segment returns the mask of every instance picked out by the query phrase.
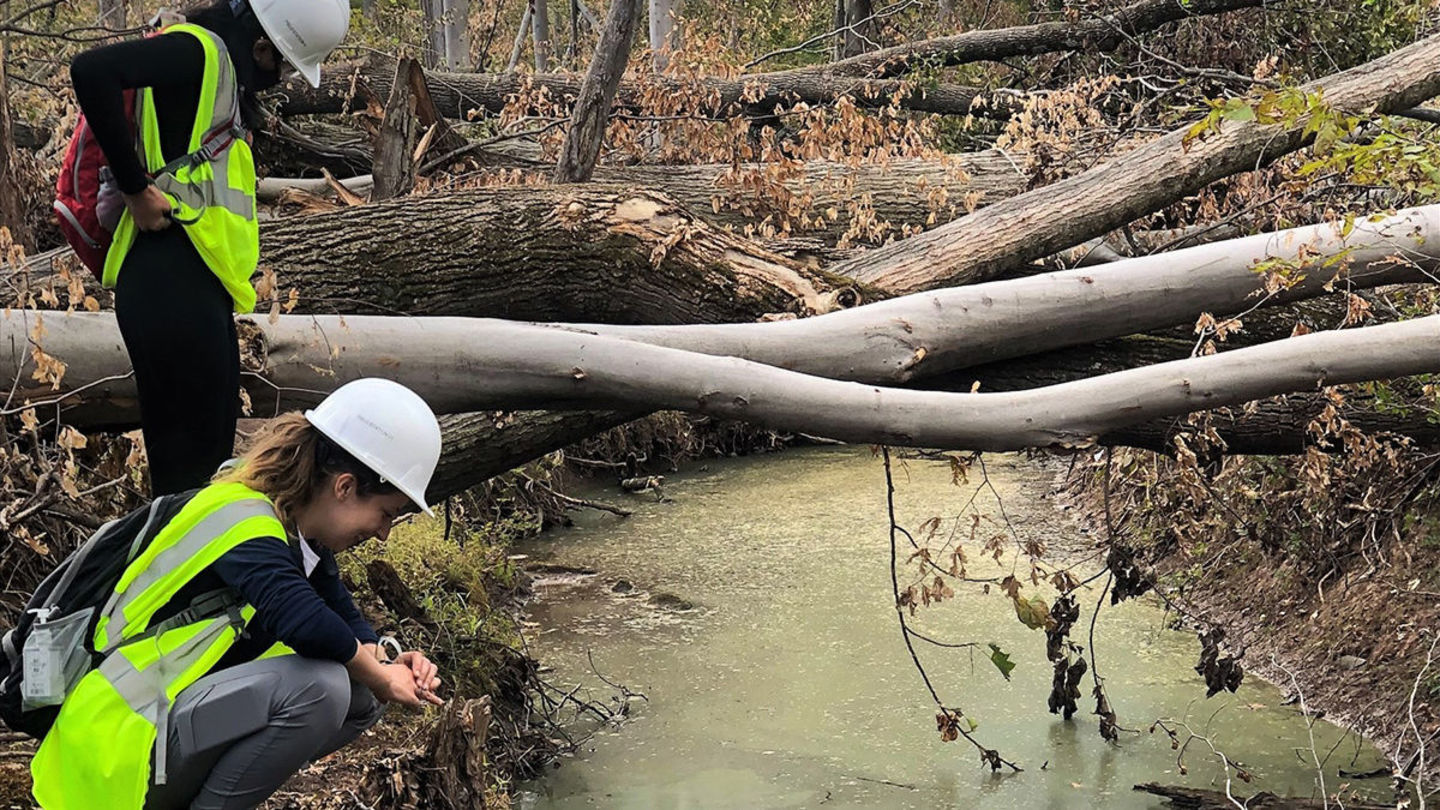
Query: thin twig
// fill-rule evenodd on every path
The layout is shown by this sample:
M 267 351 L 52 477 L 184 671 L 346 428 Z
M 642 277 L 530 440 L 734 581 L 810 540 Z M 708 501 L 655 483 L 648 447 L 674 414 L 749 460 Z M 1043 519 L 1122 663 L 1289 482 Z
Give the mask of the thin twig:
M 934 702 L 945 713 L 956 711 L 945 706 L 939 697 L 913 646 L 912 633 L 909 629 L 904 614 L 904 606 L 900 604 L 900 596 L 898 574 L 898 550 L 897 535 L 900 530 L 895 516 L 894 499 L 895 490 L 891 466 L 889 448 L 882 446 L 887 495 L 887 509 L 890 526 L 890 563 L 892 586 L 896 612 L 902 632 L 902 637 L 913 662 Z M 979 750 L 986 761 L 998 761 L 1018 773 L 1024 769 L 1000 756 L 998 752 L 984 747 L 967 731 L 957 725 L 955 730 Z

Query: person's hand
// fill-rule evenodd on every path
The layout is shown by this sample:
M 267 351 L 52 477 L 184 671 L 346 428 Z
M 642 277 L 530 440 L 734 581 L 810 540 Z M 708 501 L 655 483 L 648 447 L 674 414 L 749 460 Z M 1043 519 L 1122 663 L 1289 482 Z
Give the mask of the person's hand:
M 400 704 L 413 707 L 420 707 L 424 705 L 424 701 L 418 691 L 413 672 L 408 667 L 396 665 L 379 665 L 385 676 L 382 682 L 371 687 L 377 699 L 383 702 Z
M 172 221 L 170 217 L 172 206 L 170 200 L 155 185 L 147 185 L 144 190 L 136 194 L 126 194 L 122 197 L 138 228 L 143 231 L 158 231 L 170 226 Z
M 396 665 L 407 668 L 413 675 L 417 694 L 425 700 L 437 705 L 443 705 L 444 701 L 435 694 L 435 690 L 439 687 L 441 680 L 438 675 L 438 668 L 424 654 L 417 651 L 408 651 L 400 654 L 395 661 Z

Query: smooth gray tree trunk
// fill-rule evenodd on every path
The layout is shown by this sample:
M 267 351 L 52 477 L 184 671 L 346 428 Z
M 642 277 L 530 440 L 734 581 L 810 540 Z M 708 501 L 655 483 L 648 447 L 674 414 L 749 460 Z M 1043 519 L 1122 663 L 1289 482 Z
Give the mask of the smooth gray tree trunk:
M 243 380 L 258 414 L 310 405 L 344 382 L 366 376 L 385 376 L 413 388 L 439 413 L 465 413 L 496 409 L 675 409 L 855 442 L 966 450 L 1016 450 L 1029 447 L 1086 448 L 1111 432 L 1156 419 L 1335 385 L 1440 372 L 1440 315 L 1366 328 L 1320 332 L 1209 356 L 1177 361 L 1026 391 L 972 394 L 895 389 L 802 374 L 731 357 L 718 357 L 535 325 L 470 320 L 318 315 L 275 317 L 241 323 L 251 359 Z M 134 402 L 133 378 L 114 317 L 109 312 L 45 316 L 40 349 L 69 364 L 60 385 L 71 401 L 97 408 Z M 34 355 L 0 355 L 0 374 L 19 381 L 19 396 L 42 402 L 51 386 L 33 381 Z M 35 332 L 40 312 L 16 309 L 0 317 L 0 340 L 23 346 Z
M 532 7 L 527 2 L 512 48 L 504 73 L 513 73 L 517 68 L 532 20 Z
M 533 44 L 535 69 L 537 73 L 546 73 L 550 71 L 552 66 L 552 44 L 548 13 L 548 5 L 547 0 L 530 0 L 532 40 Z
M 679 14 L 683 11 L 682 0 L 649 0 L 649 37 L 655 73 L 665 73 L 669 67 L 671 55 L 682 46 Z
M 442 0 L 443 12 L 443 37 L 445 49 L 444 58 L 448 70 L 457 71 L 467 71 L 471 69 L 469 20 L 470 4 L 469 0 Z

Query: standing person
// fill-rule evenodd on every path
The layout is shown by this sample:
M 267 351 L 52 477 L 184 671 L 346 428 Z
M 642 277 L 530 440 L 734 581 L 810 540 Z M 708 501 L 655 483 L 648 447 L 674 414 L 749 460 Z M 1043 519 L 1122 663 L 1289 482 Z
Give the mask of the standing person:
M 70 69 L 76 97 L 126 204 L 106 257 L 102 283 L 115 289 L 117 320 L 133 365 L 154 496 L 175 493 L 204 484 L 219 464 L 231 456 L 239 402 L 239 354 L 233 314 L 252 311 L 257 296 L 250 281 L 258 260 L 254 162 L 245 130 L 258 124 L 254 93 L 277 84 L 287 64 L 318 87 L 321 63 L 348 30 L 349 10 L 347 0 L 220 0 L 187 15 L 186 23 L 167 26 L 161 35 L 99 47 L 76 56 Z M 134 124 L 127 118 L 125 91 L 134 90 Z
M 278 417 L 238 461 L 202 490 L 155 501 L 149 517 L 160 529 L 124 572 L 95 624 L 94 649 L 104 659 L 68 694 L 32 762 L 35 796 L 43 810 L 239 810 L 258 806 L 307 762 L 343 747 L 380 718 L 380 702 L 439 705 L 437 668 L 420 652 L 405 652 L 388 665 L 379 662 L 375 633 L 359 613 L 339 576 L 335 555 L 372 537 L 385 540 L 395 519 L 413 505 L 431 515 L 424 496 L 441 450 L 441 428 L 423 399 L 402 385 L 383 379 L 361 379 L 340 387 L 313 410 Z

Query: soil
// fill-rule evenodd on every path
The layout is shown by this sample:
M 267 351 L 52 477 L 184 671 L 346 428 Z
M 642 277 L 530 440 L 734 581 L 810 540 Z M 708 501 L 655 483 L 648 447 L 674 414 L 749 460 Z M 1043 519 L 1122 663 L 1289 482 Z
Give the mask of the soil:
M 1379 566 L 1366 579 L 1356 575 L 1333 578 L 1322 588 L 1305 587 L 1290 564 L 1238 545 L 1219 565 L 1211 565 L 1203 578 L 1186 588 L 1186 600 L 1201 607 L 1207 619 L 1228 627 L 1232 649 L 1243 649 L 1246 669 L 1272 682 L 1326 719 L 1371 739 L 1403 769 L 1417 750 L 1417 732 L 1426 740 L 1440 728 L 1436 699 L 1440 692 L 1440 658 L 1422 675 L 1440 618 L 1440 555 L 1429 549 L 1412 549 L 1413 561 L 1405 564 L 1406 572 L 1421 572 L 1401 582 L 1401 572 L 1392 565 Z M 1181 571 L 1192 562 L 1181 557 L 1163 560 L 1160 570 Z
M 1267 553 L 1253 543 L 1238 537 L 1227 547 L 1192 556 L 1184 548 L 1153 562 L 1155 578 L 1167 598 L 1185 607 L 1187 623 L 1198 630 L 1219 624 L 1227 631 L 1221 655 L 1239 654 L 1247 677 L 1261 677 L 1321 718 L 1370 740 L 1402 770 L 1411 765 L 1418 748 L 1417 736 L 1427 741 L 1427 785 L 1440 780 L 1440 769 L 1433 767 L 1440 728 L 1440 646 L 1427 669 L 1427 657 L 1440 629 L 1440 544 L 1409 540 L 1391 544 L 1389 560 L 1374 560 L 1369 570 L 1330 575 L 1317 584 L 1282 554 Z M 1060 479 L 1055 486 L 1062 499 L 1101 538 L 1107 530 L 1099 491 L 1087 491 L 1073 479 Z M 1338 749 L 1329 765 L 1339 770 L 1349 767 L 1349 755 Z

